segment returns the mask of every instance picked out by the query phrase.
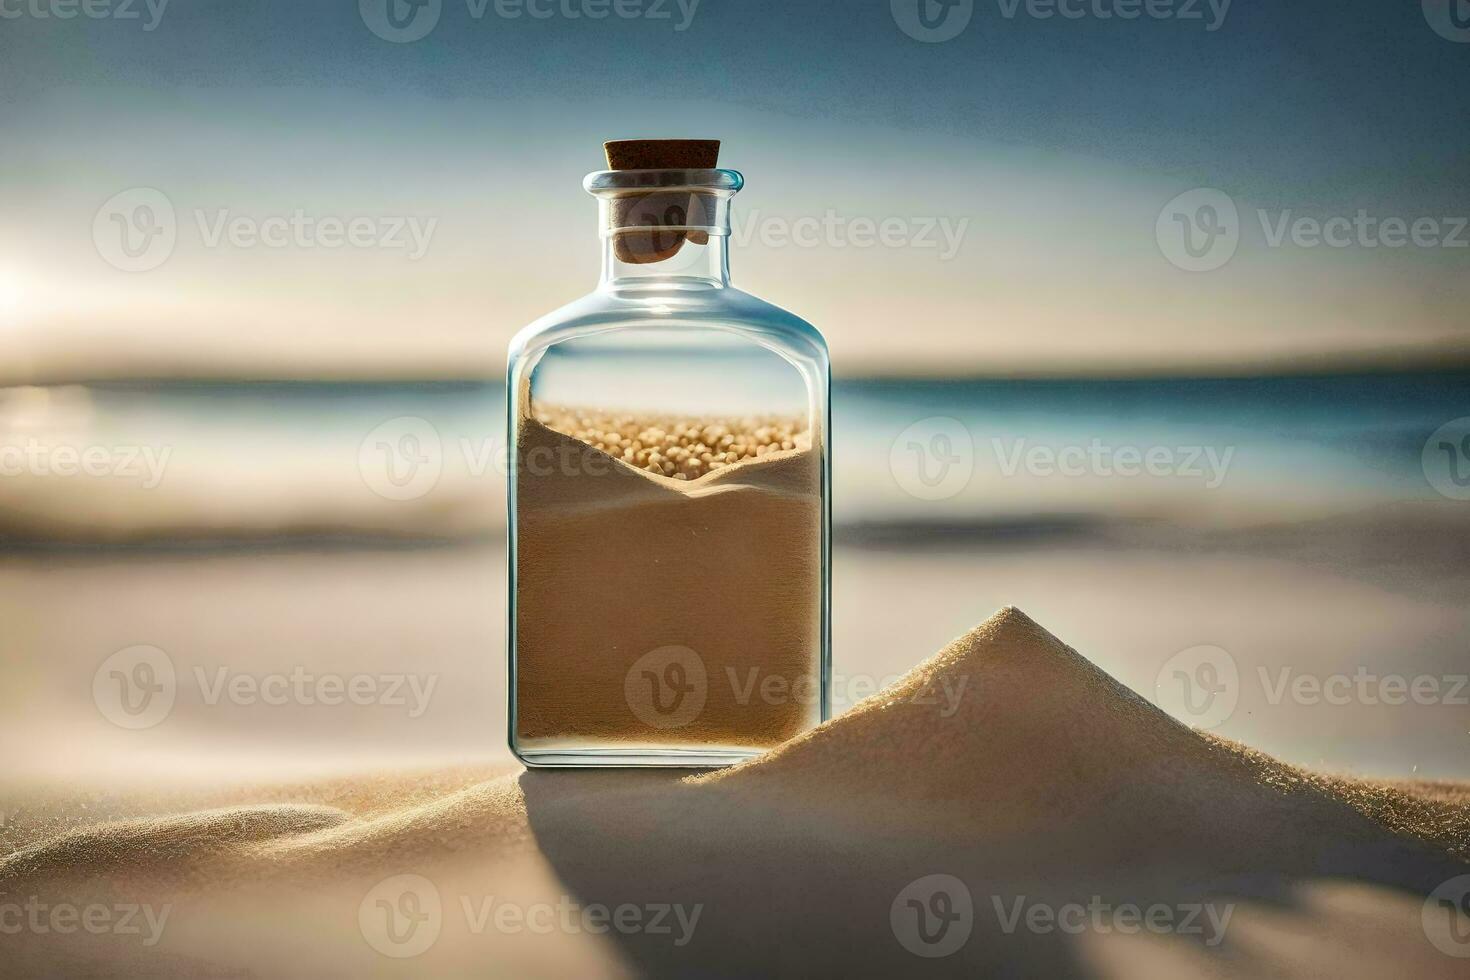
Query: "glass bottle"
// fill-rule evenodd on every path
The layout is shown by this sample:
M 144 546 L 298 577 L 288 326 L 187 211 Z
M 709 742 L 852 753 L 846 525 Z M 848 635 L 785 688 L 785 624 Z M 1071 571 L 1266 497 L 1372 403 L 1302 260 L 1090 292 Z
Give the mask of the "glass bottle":
M 640 169 L 593 172 L 583 184 L 598 199 L 604 259 L 597 290 L 529 325 L 511 342 L 508 371 L 510 468 L 509 509 L 509 743 L 528 766 L 722 766 L 749 758 L 811 728 L 829 716 L 830 633 L 829 362 L 824 338 L 808 323 L 729 284 L 730 200 L 744 185 L 740 173 L 719 169 Z

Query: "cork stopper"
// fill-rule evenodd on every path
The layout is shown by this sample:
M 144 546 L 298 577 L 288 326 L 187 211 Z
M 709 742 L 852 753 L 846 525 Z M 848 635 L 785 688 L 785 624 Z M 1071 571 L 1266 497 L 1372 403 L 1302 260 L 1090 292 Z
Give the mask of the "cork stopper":
M 708 202 L 700 196 L 681 192 L 654 192 L 615 202 L 614 217 L 617 228 L 648 227 L 649 231 L 619 232 L 614 235 L 614 249 L 619 260 L 633 264 L 650 264 L 671 258 L 680 251 L 686 239 L 698 245 L 708 244 L 709 233 L 698 230 L 685 230 L 682 226 L 706 223 Z M 720 140 L 662 139 L 609 140 L 603 145 L 610 170 L 713 169 L 718 166 Z
M 609 169 L 616 170 L 651 169 L 713 169 L 717 166 L 721 142 L 715 140 L 637 139 L 608 141 L 604 146 Z

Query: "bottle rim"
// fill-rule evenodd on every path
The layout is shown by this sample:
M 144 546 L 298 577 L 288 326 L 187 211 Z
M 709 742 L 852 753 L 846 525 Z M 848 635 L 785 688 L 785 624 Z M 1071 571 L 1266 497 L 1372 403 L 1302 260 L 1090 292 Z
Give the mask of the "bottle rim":
M 735 194 L 745 185 L 743 175 L 737 171 L 725 169 L 631 169 L 627 170 L 607 170 L 590 173 L 584 178 L 583 185 L 587 192 L 596 196 L 612 196 L 649 191 L 683 190 L 719 194 Z

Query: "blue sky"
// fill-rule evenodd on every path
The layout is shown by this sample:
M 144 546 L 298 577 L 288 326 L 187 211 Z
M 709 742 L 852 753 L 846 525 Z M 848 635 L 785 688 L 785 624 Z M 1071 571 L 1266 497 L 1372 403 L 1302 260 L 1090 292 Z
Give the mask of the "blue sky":
M 1453 220 L 1470 213 L 1470 46 L 1439 35 L 1418 3 L 1152 0 L 1154 16 L 1121 19 L 1130 0 L 1061 0 L 1065 17 L 1042 1 L 976 0 L 969 24 L 952 39 L 930 44 L 906 34 L 889 0 L 795 3 L 736 0 L 535 0 L 538 18 L 516 0 L 443 0 L 432 30 L 416 42 L 390 43 L 368 28 L 379 0 L 170 1 L 94 2 L 106 16 L 57 19 L 57 0 L 0 0 L 0 297 L 11 296 L 4 354 L 41 376 L 87 350 L 83 373 L 110 362 L 237 360 L 243 372 L 320 359 L 368 372 L 439 371 L 470 356 L 489 363 L 520 323 L 588 287 L 595 263 L 591 205 L 577 187 L 605 138 L 640 135 L 716 136 L 750 183 L 736 210 L 758 220 L 736 256 L 737 281 L 814 319 L 852 365 L 911 364 L 917 370 L 1211 365 L 1402 349 L 1461 352 L 1470 341 L 1469 248 L 1453 247 Z M 415 260 L 393 252 L 209 245 L 204 218 L 224 212 L 258 221 L 300 208 L 317 216 L 435 219 L 432 247 Z M 141 274 L 99 261 L 92 218 L 113 195 L 139 186 L 161 190 L 179 216 L 179 243 L 165 265 Z M 1240 213 L 1240 246 L 1219 269 L 1189 272 L 1161 255 L 1156 219 L 1175 196 L 1203 187 L 1223 191 Z M 965 225 L 962 245 L 948 258 L 914 244 L 868 249 L 844 238 L 803 250 L 764 232 L 831 212 L 842 220 L 902 218 L 914 238 L 926 219 Z M 1434 245 L 1332 247 L 1268 234 L 1283 221 L 1347 219 L 1362 210 L 1374 221 L 1434 219 Z

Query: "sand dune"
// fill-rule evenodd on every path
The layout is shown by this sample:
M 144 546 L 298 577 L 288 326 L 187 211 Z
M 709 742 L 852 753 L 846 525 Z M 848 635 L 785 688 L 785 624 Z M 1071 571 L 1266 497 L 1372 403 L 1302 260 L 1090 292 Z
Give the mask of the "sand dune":
M 157 977 L 242 971 L 248 975 L 1151 976 L 1465 976 L 1465 962 L 1437 949 L 1421 919 L 1427 895 L 1470 870 L 1470 794 L 1457 785 L 1390 786 L 1322 778 L 1181 726 L 1015 610 L 1003 610 L 887 690 L 823 727 L 737 768 L 700 776 L 651 772 L 522 772 L 489 779 L 464 772 L 462 785 L 429 795 L 413 791 L 414 775 L 311 786 L 241 789 L 233 808 L 73 830 L 0 859 L 3 901 L 145 903 L 171 911 L 155 945 L 124 935 L 7 934 L 18 976 L 145 971 Z M 579 912 L 637 909 L 639 928 L 595 932 Z M 575 910 L 546 933 L 529 927 L 539 908 Z M 425 931 L 384 929 L 396 910 L 417 916 Z M 1140 928 L 1129 910 L 1153 910 L 1160 929 Z M 507 903 L 523 917 L 498 922 L 488 911 Z M 658 907 L 669 930 L 652 928 Z

